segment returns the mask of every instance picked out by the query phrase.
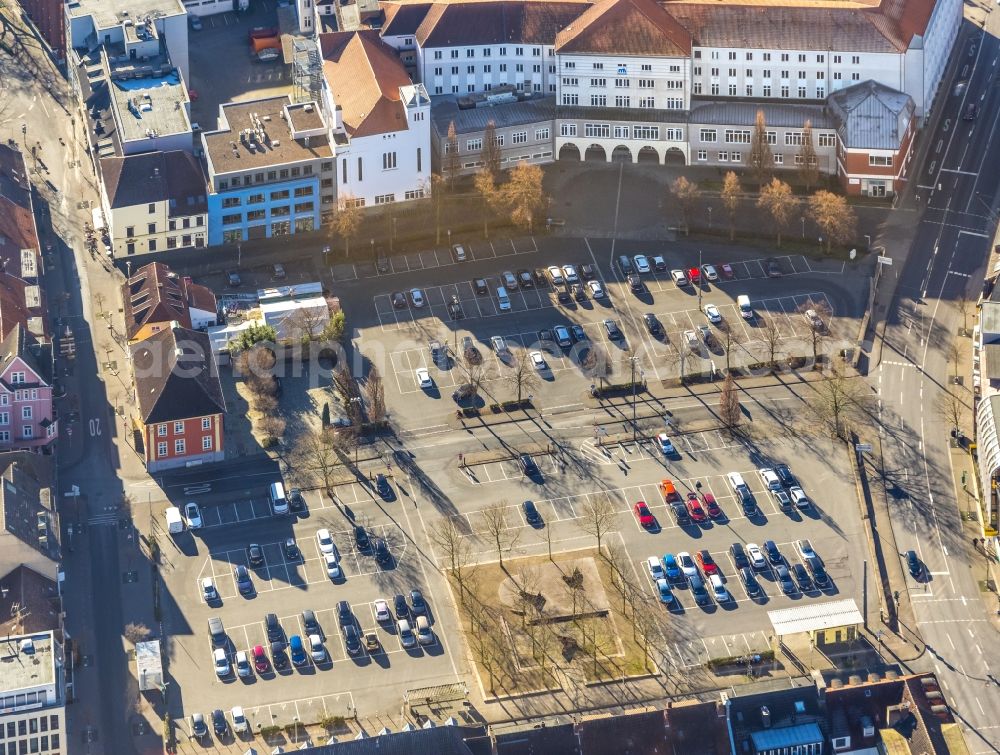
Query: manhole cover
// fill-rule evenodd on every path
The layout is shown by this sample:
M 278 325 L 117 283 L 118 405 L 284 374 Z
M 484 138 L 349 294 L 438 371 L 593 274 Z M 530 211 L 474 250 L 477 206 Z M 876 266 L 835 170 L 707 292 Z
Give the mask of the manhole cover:
M 138 581 L 138 572 L 134 570 L 130 570 L 123 573 L 123 582 L 127 584 L 134 583 Z

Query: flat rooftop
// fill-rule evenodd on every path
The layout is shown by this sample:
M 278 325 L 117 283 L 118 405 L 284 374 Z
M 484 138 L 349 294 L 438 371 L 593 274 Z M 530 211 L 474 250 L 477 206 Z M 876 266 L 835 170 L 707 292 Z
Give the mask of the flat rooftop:
M 496 128 L 505 128 L 554 120 L 556 111 L 556 98 L 552 95 L 493 105 L 484 105 L 475 108 L 461 109 L 455 97 L 433 97 L 431 113 L 435 130 L 442 135 L 447 135 L 450 123 L 455 122 L 456 134 L 476 133 L 485 130 L 488 122 L 493 121 Z
M 152 132 L 160 136 L 180 133 L 191 132 L 190 120 L 187 113 L 188 96 L 176 71 L 162 76 L 113 80 L 108 83 L 119 127 L 118 135 L 122 145 L 131 141 L 149 139 Z
M 251 170 L 318 159 L 332 158 L 333 152 L 326 134 L 299 139 L 292 139 L 289 123 L 286 119 L 286 107 L 292 107 L 296 124 L 310 115 L 293 106 L 288 96 L 221 105 L 220 123 L 229 125 L 202 135 L 210 165 L 215 174 Z
M 97 28 L 102 29 L 120 25 L 125 18 L 142 19 L 148 16 L 158 17 L 186 13 L 182 0 L 68 0 L 66 6 L 70 18 L 93 16 Z M 126 17 L 123 12 L 128 12 Z
M 52 684 L 55 680 L 55 646 L 51 633 L 29 635 L 11 636 L 0 638 L 0 693 L 7 693 Z M 31 640 L 34 651 L 30 653 L 22 651 L 22 640 Z

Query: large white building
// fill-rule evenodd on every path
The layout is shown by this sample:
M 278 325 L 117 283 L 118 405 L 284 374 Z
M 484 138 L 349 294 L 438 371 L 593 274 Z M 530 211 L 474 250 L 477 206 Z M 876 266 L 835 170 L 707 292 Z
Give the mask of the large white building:
M 7 753 L 37 753 L 41 755 L 62 755 L 70 751 L 65 730 L 65 662 L 62 645 L 52 631 L 8 637 L 0 639 L 0 704 L 0 751 Z
M 423 197 L 428 192 L 431 167 L 430 100 L 423 85 L 413 83 L 394 50 L 380 39 L 377 31 L 322 33 L 318 38 L 323 63 L 325 104 L 333 119 L 330 129 L 336 164 L 336 182 L 338 202 L 350 200 L 362 207 L 384 205 Z

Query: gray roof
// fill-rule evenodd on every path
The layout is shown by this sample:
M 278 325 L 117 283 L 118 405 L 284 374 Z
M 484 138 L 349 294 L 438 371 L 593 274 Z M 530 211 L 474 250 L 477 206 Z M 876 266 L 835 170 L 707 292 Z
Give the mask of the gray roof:
M 626 108 L 571 106 L 559 106 L 557 110 L 557 118 L 562 119 L 584 120 L 594 122 L 602 120 L 612 122 L 661 123 L 687 123 L 688 119 L 686 111 L 637 108 Z
M 453 97 L 433 98 L 431 110 L 434 128 L 442 138 L 447 135 L 450 123 L 454 122 L 457 135 L 484 131 L 488 122 L 492 120 L 496 128 L 503 128 L 552 121 L 555 117 L 556 97 L 534 98 L 516 102 L 466 109 L 459 109 L 457 100 Z
M 828 105 L 840 122 L 840 139 L 848 149 L 870 149 L 895 150 L 899 148 L 904 133 L 912 117 L 915 107 L 911 97 L 874 81 L 869 80 L 833 93 L 828 98 Z
M 472 749 L 466 742 L 466 737 L 473 741 L 483 736 L 483 729 L 459 726 L 436 726 L 428 729 L 418 729 L 408 732 L 398 732 L 313 747 L 300 751 L 305 755 L 426 755 L 430 753 L 437 755 L 471 755 L 480 748 Z
M 985 356 L 984 363 L 984 376 L 987 381 L 993 381 L 1000 380 L 1000 344 L 984 344 L 982 348 Z
M 993 338 L 994 334 L 1000 333 L 1000 302 L 990 300 L 982 303 L 979 317 L 981 330 L 983 334 L 985 343 L 993 342 Z
M 778 102 L 730 101 L 701 101 L 693 99 L 689 122 L 695 124 L 737 126 L 754 126 L 757 112 L 762 110 L 767 126 L 779 128 L 801 128 L 807 120 L 811 122 L 813 129 L 831 129 L 836 127 L 836 123 L 824 106 Z

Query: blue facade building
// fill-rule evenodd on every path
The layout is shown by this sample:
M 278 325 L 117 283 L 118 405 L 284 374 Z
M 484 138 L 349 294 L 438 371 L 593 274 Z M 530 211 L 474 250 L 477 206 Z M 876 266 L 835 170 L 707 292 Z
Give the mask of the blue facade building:
M 208 171 L 208 242 L 211 246 L 286 235 L 319 229 L 324 206 L 335 206 L 334 160 L 327 125 L 316 103 L 293 104 L 286 95 L 262 100 L 220 105 L 220 128 L 202 135 Z

